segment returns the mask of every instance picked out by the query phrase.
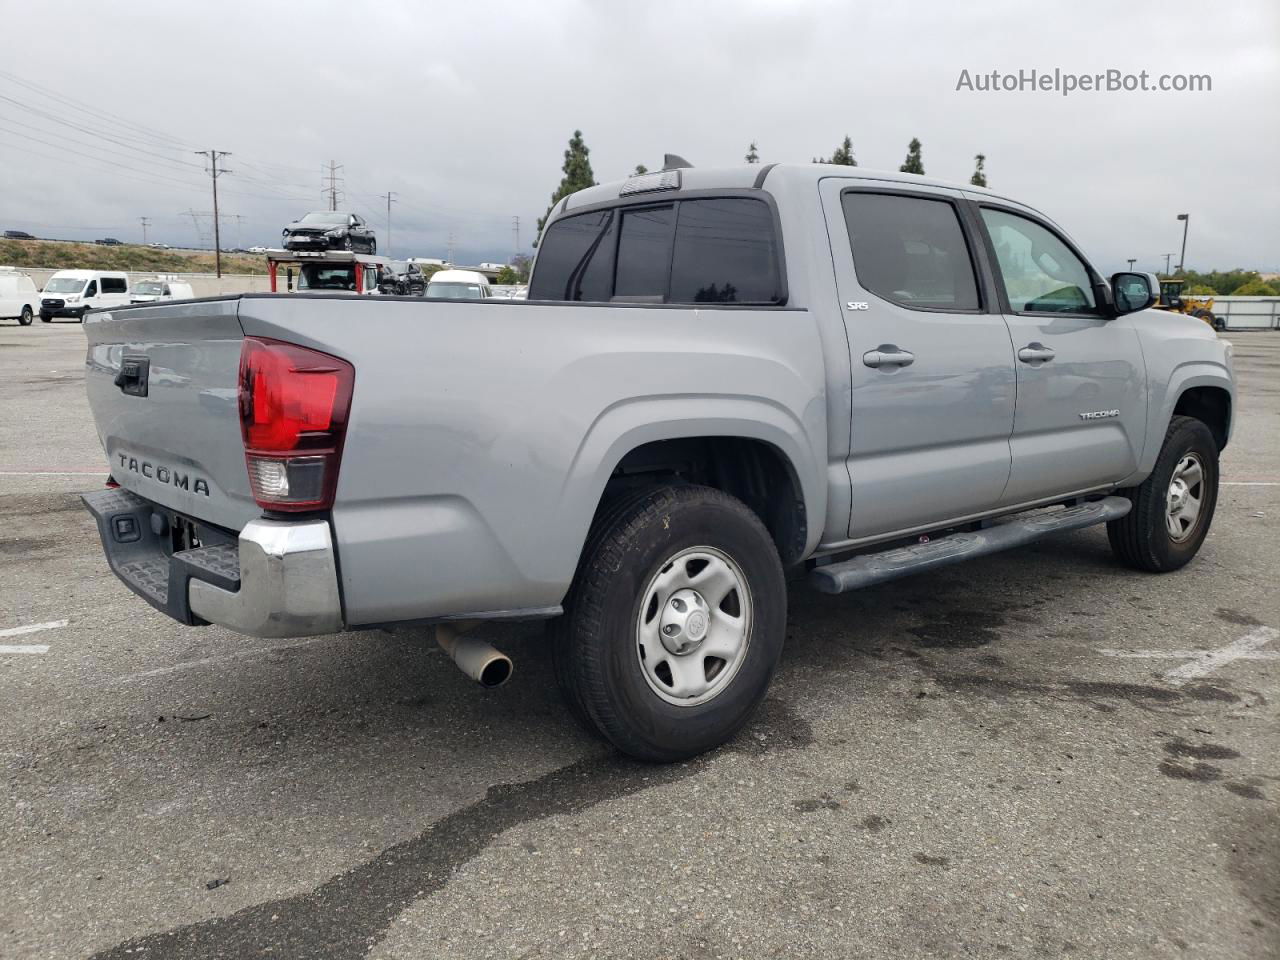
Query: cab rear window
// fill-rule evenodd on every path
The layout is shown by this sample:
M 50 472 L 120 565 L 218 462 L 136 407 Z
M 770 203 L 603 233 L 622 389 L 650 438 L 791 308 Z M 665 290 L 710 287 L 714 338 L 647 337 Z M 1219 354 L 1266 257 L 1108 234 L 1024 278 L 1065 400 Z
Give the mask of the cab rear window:
M 785 301 L 779 265 L 780 253 L 772 211 L 764 201 L 747 197 L 693 198 L 650 205 L 632 205 L 562 218 L 551 225 L 542 240 L 529 294 L 529 299 L 610 302 L 641 302 L 686 304 L 707 303 L 777 305 Z

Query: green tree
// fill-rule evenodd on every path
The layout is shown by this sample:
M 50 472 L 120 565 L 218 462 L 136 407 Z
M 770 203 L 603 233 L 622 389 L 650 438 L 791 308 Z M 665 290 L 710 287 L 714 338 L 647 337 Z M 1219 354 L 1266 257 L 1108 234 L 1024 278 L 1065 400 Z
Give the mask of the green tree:
M 559 185 L 553 194 L 546 214 L 537 220 L 537 232 L 539 236 L 552 210 L 561 199 L 579 190 L 595 185 L 594 175 L 589 159 L 589 149 L 585 144 L 581 130 L 575 130 L 564 153 L 564 161 L 562 169 L 564 175 Z M 538 246 L 536 237 L 533 246 Z
M 1199 285 L 1210 287 L 1220 295 L 1231 295 L 1240 287 L 1254 281 L 1262 281 L 1258 272 L 1236 268 L 1228 271 L 1212 271 L 1203 273 L 1189 269 L 1178 275 L 1185 280 L 1188 286 Z
M 908 152 L 905 161 L 900 167 L 900 172 L 924 175 L 925 171 L 922 161 L 921 150 L 921 144 L 918 138 L 912 138 L 909 144 Z
M 1276 288 L 1260 279 L 1256 279 L 1242 285 L 1234 290 L 1232 295 L 1237 296 L 1260 296 L 1273 297 L 1278 295 Z
M 648 171 L 647 167 L 643 164 L 637 164 L 633 172 L 632 176 L 640 176 L 646 174 Z
M 744 159 L 747 164 L 757 164 L 760 162 L 756 142 L 752 141 L 749 146 L 748 151 Z
M 508 265 L 501 269 L 495 278 L 494 283 L 500 285 L 516 285 L 521 282 L 517 272 L 512 266 Z
M 1188 295 L 1195 296 L 1217 296 L 1218 292 L 1213 288 L 1205 284 L 1192 284 L 1186 286 L 1183 292 Z
M 970 180 L 970 184 L 981 187 L 988 187 L 988 182 L 985 173 L 985 155 L 980 153 L 975 156 L 975 170 Z
M 847 134 L 839 147 L 835 150 L 830 158 L 814 157 L 813 163 L 828 163 L 838 165 L 858 166 L 853 154 L 851 139 Z

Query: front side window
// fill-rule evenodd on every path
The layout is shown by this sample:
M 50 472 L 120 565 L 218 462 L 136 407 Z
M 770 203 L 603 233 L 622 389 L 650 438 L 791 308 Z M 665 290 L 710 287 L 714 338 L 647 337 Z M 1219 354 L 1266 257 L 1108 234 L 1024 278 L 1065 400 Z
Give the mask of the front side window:
M 994 249 L 1011 310 L 1018 313 L 1096 313 L 1096 307 L 1089 270 L 1064 242 L 1050 230 L 1028 218 L 996 209 L 983 207 L 982 214 Z
M 96 281 L 90 281 L 84 293 L 84 297 L 93 297 L 97 295 L 97 285 Z
M 980 302 L 971 256 L 954 206 L 948 201 L 881 193 L 849 192 L 843 196 L 843 209 L 852 246 L 854 268 L 860 286 L 882 298 L 914 309 L 967 311 L 978 310 Z

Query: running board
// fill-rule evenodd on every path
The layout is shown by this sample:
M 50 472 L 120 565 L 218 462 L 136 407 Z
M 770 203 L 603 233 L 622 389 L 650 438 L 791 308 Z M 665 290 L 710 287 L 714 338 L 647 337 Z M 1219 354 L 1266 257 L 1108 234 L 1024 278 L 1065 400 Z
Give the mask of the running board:
M 1103 499 L 1077 505 L 1058 511 L 1034 514 L 975 531 L 958 533 L 931 541 L 855 557 L 849 560 L 817 567 L 810 571 L 808 579 L 812 586 L 824 593 L 837 594 L 1027 544 L 1049 534 L 1078 529 L 1118 519 L 1128 514 L 1133 504 L 1126 497 L 1110 496 Z

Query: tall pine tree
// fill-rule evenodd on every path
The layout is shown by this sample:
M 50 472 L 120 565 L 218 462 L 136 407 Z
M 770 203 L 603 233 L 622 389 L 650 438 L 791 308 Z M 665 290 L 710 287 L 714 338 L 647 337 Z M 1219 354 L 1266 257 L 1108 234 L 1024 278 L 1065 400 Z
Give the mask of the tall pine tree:
M 852 142 L 850 137 L 846 135 L 841 144 L 829 159 L 814 157 L 813 163 L 828 163 L 838 165 L 858 166 L 852 151 Z
M 537 220 L 537 231 L 539 238 L 544 225 L 555 205 L 566 196 L 579 190 L 595 185 L 594 177 L 589 158 L 589 149 L 585 144 L 580 130 L 575 130 L 564 153 L 564 162 L 562 168 L 564 175 L 557 189 L 552 195 L 547 214 Z M 533 246 L 538 246 L 536 237 Z
M 900 168 L 900 172 L 924 175 L 925 171 L 923 166 L 921 154 L 921 142 L 916 138 L 912 138 L 909 144 L 908 153 L 904 162 Z
M 760 162 L 756 142 L 752 141 L 749 146 L 748 151 L 744 159 L 747 164 L 757 164 Z
M 987 187 L 988 183 L 985 174 L 984 166 L 985 162 L 985 155 L 980 153 L 975 156 L 975 170 L 970 180 L 971 185 L 982 187 Z

